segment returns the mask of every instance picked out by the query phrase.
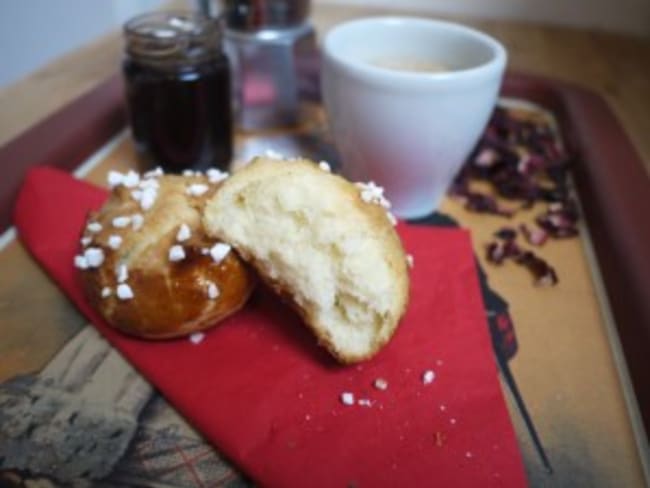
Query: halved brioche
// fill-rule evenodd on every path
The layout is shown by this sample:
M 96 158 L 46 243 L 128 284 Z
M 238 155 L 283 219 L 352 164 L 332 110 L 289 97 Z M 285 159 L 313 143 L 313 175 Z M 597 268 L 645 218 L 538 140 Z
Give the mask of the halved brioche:
M 362 198 L 362 189 L 306 160 L 285 160 L 258 158 L 229 178 L 206 204 L 203 217 L 204 226 L 208 234 L 229 243 L 257 269 L 262 278 L 283 296 L 287 296 L 320 341 L 340 362 L 351 363 L 370 358 L 389 340 L 405 310 L 408 299 L 408 274 L 405 254 L 386 209 L 367 194 Z

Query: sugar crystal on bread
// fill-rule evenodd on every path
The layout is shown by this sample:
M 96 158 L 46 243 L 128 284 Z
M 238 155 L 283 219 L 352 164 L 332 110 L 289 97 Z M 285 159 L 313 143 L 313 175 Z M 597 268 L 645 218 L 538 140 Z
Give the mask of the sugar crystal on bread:
M 209 188 L 207 185 L 199 183 L 195 183 L 190 185 L 187 189 L 187 193 L 192 196 L 200 196 L 207 192 Z
M 123 263 L 121 263 L 117 266 L 116 271 L 116 278 L 118 282 L 118 283 L 122 283 L 126 281 L 128 278 L 128 269 L 126 265 Z
M 124 180 L 124 175 L 121 173 L 117 171 L 112 170 L 108 172 L 107 178 L 107 182 L 109 186 L 111 189 L 122 184 Z
M 78 255 L 74 257 L 74 265 L 79 269 L 80 269 L 84 270 L 88 268 L 88 263 L 84 255 Z
M 84 257 L 86 258 L 87 264 L 89 268 L 96 268 L 100 266 L 104 261 L 105 257 L 102 248 L 87 248 L 84 252 Z
M 128 300 L 133 298 L 134 296 L 133 292 L 131 288 L 128 284 L 124 283 L 122 283 L 118 285 L 116 289 L 116 293 L 117 297 L 121 300 Z
M 183 223 L 179 228 L 179 229 L 176 236 L 176 240 L 179 242 L 183 242 L 187 240 L 191 237 L 191 232 L 189 227 L 187 224 Z
M 215 262 L 219 263 L 228 255 L 231 250 L 231 246 L 227 244 L 223 243 L 216 243 L 210 250 L 210 254 Z
M 215 184 L 221 182 L 229 177 L 229 172 L 223 172 L 215 168 L 211 168 L 206 171 L 206 175 L 210 183 Z
M 216 284 L 212 282 L 208 282 L 208 297 L 211 299 L 217 299 L 220 294 L 219 290 Z
M 133 230 L 137 231 L 141 228 L 144 222 L 144 217 L 140 214 L 134 214 L 131 216 L 132 226 Z
M 186 258 L 185 252 L 182 246 L 180 245 L 173 245 L 169 250 L 168 256 L 170 261 L 173 262 L 177 262 L 182 260 Z
M 151 170 L 144 173 L 143 178 L 147 179 L 151 179 L 159 177 L 165 174 L 164 173 L 164 172 L 160 166 L 159 166 Z
M 114 218 L 113 217 L 112 223 L 113 227 L 118 228 L 124 228 L 131 224 L 131 217 L 127 216 L 119 216 Z
M 86 227 L 87 232 L 95 233 L 99 233 L 102 229 L 102 225 L 100 223 L 96 222 L 92 221 L 94 222 L 90 222 Z
M 119 248 L 122 243 L 123 240 L 121 236 L 117 235 L 110 235 L 108 239 L 108 245 L 111 249 L 116 250 Z
M 135 187 L 139 184 L 140 180 L 140 175 L 136 172 L 132 170 L 129 170 L 127 174 L 123 177 L 122 183 L 125 187 L 129 188 L 133 188 Z

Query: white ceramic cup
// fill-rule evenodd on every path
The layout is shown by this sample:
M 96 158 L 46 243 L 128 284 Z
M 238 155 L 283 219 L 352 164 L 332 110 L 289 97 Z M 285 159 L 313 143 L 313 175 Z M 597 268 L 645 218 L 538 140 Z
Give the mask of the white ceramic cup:
M 495 105 L 506 63 L 506 51 L 498 41 L 476 30 L 454 23 L 407 17 L 373 17 L 339 24 L 326 35 L 323 43 L 322 90 L 324 103 L 333 137 L 341 157 L 343 174 L 353 181 L 374 181 L 384 187 L 397 217 L 410 218 L 426 215 L 437 208 L 449 185 L 478 140 Z M 422 64 L 432 63 L 444 65 L 449 69 L 443 72 L 406 71 L 383 67 L 378 64 L 399 62 Z

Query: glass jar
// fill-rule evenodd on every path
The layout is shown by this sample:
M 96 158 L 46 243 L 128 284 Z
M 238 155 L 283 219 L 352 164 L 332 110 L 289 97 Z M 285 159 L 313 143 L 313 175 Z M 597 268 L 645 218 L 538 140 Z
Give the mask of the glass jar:
M 123 66 L 127 104 L 132 132 L 139 154 L 148 166 L 160 165 L 165 171 L 180 172 L 185 169 L 205 169 L 211 166 L 227 169 L 231 160 L 233 141 L 229 62 L 221 47 L 221 28 L 218 20 L 191 13 L 169 12 L 156 12 L 135 17 L 124 25 L 126 44 Z

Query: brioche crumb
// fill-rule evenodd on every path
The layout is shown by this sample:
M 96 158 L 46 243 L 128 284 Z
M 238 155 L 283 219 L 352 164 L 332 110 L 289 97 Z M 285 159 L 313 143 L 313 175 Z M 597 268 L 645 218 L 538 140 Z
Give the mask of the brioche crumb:
M 341 394 L 341 402 L 346 405 L 350 406 L 354 405 L 355 401 L 354 394 L 350 392 L 345 392 Z
M 201 332 L 194 332 L 196 333 L 192 333 L 189 337 L 189 341 L 193 344 L 196 345 L 202 342 L 205 337 L 205 334 Z
M 384 391 L 385 390 L 387 390 L 388 386 L 388 382 L 384 379 L 382 378 L 378 378 L 374 381 L 373 385 L 376 389 Z
M 433 370 L 428 370 L 423 373 L 422 378 L 422 382 L 425 384 L 429 384 L 433 382 L 435 378 L 435 374 Z

